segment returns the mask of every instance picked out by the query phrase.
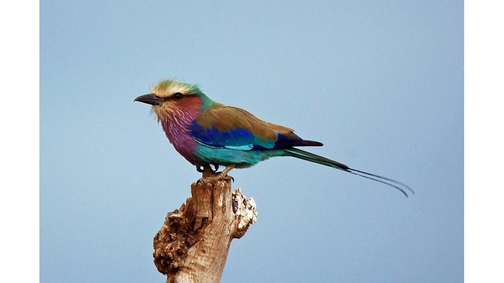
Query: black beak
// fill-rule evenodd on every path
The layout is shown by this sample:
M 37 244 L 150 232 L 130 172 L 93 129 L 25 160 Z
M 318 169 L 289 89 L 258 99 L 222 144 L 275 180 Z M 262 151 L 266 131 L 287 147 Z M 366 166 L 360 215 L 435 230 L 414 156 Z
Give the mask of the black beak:
M 144 103 L 154 105 L 161 105 L 163 101 L 163 100 L 157 97 L 154 94 L 150 93 L 152 94 L 147 94 L 136 97 L 134 100 L 135 101 L 143 102 Z

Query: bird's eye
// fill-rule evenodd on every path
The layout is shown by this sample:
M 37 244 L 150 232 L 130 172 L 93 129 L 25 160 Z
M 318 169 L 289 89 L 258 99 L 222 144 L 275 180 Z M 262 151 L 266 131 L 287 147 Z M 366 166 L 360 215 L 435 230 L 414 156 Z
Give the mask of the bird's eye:
M 177 99 L 175 100 L 179 100 L 184 96 L 182 95 L 184 94 L 180 93 L 176 92 L 178 93 L 173 94 L 173 98 Z

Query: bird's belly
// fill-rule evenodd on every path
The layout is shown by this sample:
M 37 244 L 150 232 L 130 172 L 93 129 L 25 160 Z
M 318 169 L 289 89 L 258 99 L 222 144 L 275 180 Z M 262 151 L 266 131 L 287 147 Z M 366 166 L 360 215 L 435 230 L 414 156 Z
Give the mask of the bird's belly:
M 276 153 L 276 150 L 240 150 L 223 148 L 211 147 L 200 145 L 196 145 L 195 155 L 199 160 L 200 165 L 213 164 L 217 164 L 226 166 L 231 165 L 235 165 L 236 168 L 244 168 L 249 167 L 256 164 L 261 161 L 273 156 L 277 156 L 281 155 L 280 152 Z

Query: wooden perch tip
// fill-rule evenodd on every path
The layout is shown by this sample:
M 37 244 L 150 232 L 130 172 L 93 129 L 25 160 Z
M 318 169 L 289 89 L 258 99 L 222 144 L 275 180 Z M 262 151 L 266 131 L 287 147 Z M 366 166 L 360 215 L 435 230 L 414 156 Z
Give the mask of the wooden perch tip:
M 258 215 L 255 202 L 252 198 L 247 199 L 239 188 L 231 194 L 231 179 L 207 183 L 199 181 L 191 185 L 191 196 L 180 208 L 168 213 L 161 228 L 154 238 L 154 262 L 159 272 L 167 275 L 167 282 L 219 282 L 224 267 L 231 241 L 243 237 L 250 225 L 255 223 Z

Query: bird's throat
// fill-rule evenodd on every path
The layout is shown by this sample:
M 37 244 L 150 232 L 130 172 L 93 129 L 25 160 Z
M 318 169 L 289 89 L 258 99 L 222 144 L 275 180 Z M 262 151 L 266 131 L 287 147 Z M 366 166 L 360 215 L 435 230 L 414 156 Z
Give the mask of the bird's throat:
M 189 130 L 190 126 L 194 120 L 199 114 L 195 111 L 172 111 L 163 116 L 159 121 L 166 135 L 170 142 L 181 155 L 192 164 L 196 164 L 196 158 L 193 153 L 195 146 L 195 141 L 191 138 Z

